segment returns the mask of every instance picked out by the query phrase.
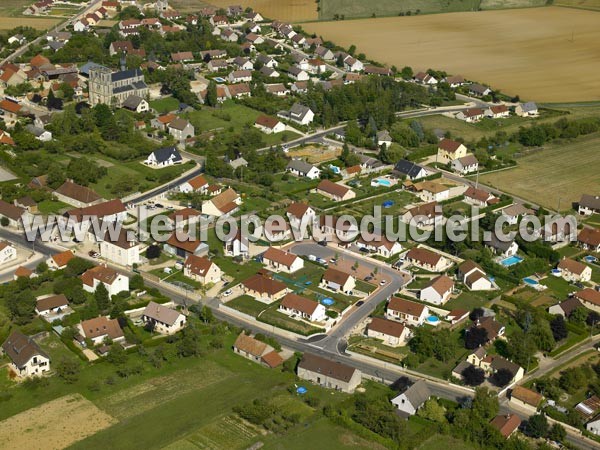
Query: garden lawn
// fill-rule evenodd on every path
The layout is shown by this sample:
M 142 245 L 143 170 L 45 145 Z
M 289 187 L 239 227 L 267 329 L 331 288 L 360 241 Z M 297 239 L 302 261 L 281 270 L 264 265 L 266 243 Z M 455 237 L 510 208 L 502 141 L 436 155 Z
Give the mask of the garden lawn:
M 155 109 L 158 113 L 162 114 L 173 111 L 177 111 L 179 108 L 179 101 L 172 97 L 166 97 L 161 99 L 157 100 L 150 101 L 149 104 L 151 108 Z

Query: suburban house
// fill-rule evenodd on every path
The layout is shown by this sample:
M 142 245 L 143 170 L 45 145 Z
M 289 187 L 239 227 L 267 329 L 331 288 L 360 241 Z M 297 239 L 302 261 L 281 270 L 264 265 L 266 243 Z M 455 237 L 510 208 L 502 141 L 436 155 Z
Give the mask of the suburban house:
M 90 339 L 94 346 L 104 343 L 105 340 L 109 339 L 115 342 L 121 342 L 126 341 L 118 319 L 111 319 L 106 316 L 101 316 L 93 319 L 83 321 L 78 324 L 77 327 L 81 336 L 85 339 Z
M 284 297 L 289 291 L 288 287 L 284 283 L 277 281 L 266 275 L 259 273 L 252 276 L 241 283 L 245 294 L 249 295 L 258 301 L 268 304 L 270 304 Z
M 208 254 L 209 248 L 207 244 L 189 236 L 182 236 L 181 233 L 174 232 L 163 245 L 164 251 L 169 254 L 185 259 L 190 255 L 202 256 Z
M 454 281 L 445 275 L 441 275 L 433 279 L 424 288 L 420 290 L 419 296 L 419 300 L 437 305 L 443 305 L 449 300 L 454 288 Z
M 227 241 L 224 244 L 224 255 L 232 257 L 241 257 L 245 259 L 249 258 L 249 243 L 247 238 L 242 238 L 240 229 L 237 233 L 234 237 L 229 237 Z
M 447 266 L 448 262 L 446 258 L 440 254 L 424 248 L 418 247 L 414 247 L 406 253 L 405 259 L 407 263 L 422 269 L 432 272 L 440 272 Z
M 99 244 L 101 257 L 113 262 L 122 266 L 127 266 L 131 267 L 135 264 L 139 264 L 141 260 L 140 257 L 140 243 L 134 239 L 132 240 L 128 238 L 128 233 L 131 231 L 120 227 L 117 239 L 112 239 L 108 230 Z
M 341 363 L 337 362 L 309 353 L 304 353 L 302 359 L 299 363 L 297 369 L 297 374 L 300 379 L 310 381 L 323 387 L 337 390 L 348 393 L 353 393 L 360 384 L 362 380 L 362 374 L 359 370 Z
M 388 258 L 402 251 L 403 248 L 399 241 L 390 241 L 384 236 L 376 236 L 372 241 L 366 241 L 362 236 L 356 241 L 356 245 L 360 248 L 364 248 L 370 252 L 374 252 L 379 255 L 385 257 L 383 258 Z
M 467 148 L 464 144 L 450 139 L 444 138 L 438 144 L 437 157 L 437 161 L 443 164 L 447 164 L 459 158 L 465 157 L 467 154 Z
M 0 200 L 0 217 L 4 217 L 8 219 L 10 227 L 17 228 L 21 228 L 22 224 L 23 215 L 28 214 L 25 209 L 14 205 L 3 200 Z
M 542 395 L 523 386 L 517 385 L 511 390 L 509 402 L 531 411 L 536 411 L 540 404 L 543 398 Z
M 329 289 L 335 292 L 339 292 L 350 295 L 356 286 L 356 282 L 353 276 L 347 273 L 332 268 L 328 268 L 323 275 L 320 285 L 321 287 Z
M 293 80 L 298 81 L 307 81 L 310 79 L 310 75 L 304 70 L 299 67 L 295 66 L 291 66 L 287 71 L 288 76 Z
M 506 118 L 510 116 L 510 112 L 507 106 L 502 104 L 503 105 L 497 105 L 491 106 L 485 110 L 485 116 L 493 119 Z
M 416 206 L 410 209 L 405 213 L 403 214 L 402 219 L 405 223 L 418 227 L 434 227 L 442 223 L 444 218 L 441 205 L 438 208 L 438 203 L 435 201 Z
M 376 339 L 382 340 L 384 344 L 393 347 L 398 347 L 406 345 L 411 335 L 410 329 L 401 323 L 383 318 L 375 317 L 371 321 L 367 326 L 367 336 Z
M 587 308 L 600 313 L 600 291 L 595 290 L 591 288 L 586 288 L 582 290 L 575 293 L 575 297 L 581 302 L 581 304 Z
M 424 305 L 397 297 L 392 297 L 389 301 L 386 310 L 386 318 L 393 319 L 402 322 L 408 325 L 419 326 L 423 324 L 429 315 L 429 308 Z
M 507 415 L 500 414 L 495 417 L 491 420 L 490 424 L 493 428 L 497 429 L 504 438 L 508 439 L 518 429 L 521 424 L 521 419 L 517 415 L 513 414 L 505 414 Z
M 478 264 L 471 260 L 466 260 L 458 266 L 457 277 L 469 290 L 474 291 L 490 290 L 493 288 L 492 284 L 488 278 L 486 273 Z
M 592 418 L 585 426 L 586 426 L 586 430 L 595 435 L 600 435 L 600 414 Z
M 504 358 L 500 356 L 494 355 L 495 356 L 487 355 L 484 359 L 480 361 L 479 366 L 481 368 L 490 376 L 494 374 L 498 371 L 504 369 L 511 373 L 513 376 L 509 384 L 514 383 L 519 381 L 523 378 L 524 374 L 524 369 L 517 364 Z
M 209 184 L 202 174 L 195 177 L 181 184 L 179 187 L 180 192 L 185 193 L 192 193 L 196 192 L 205 193 L 208 188 Z
M 171 146 L 172 147 L 165 147 L 154 151 L 148 156 L 144 162 L 147 165 L 160 168 L 173 165 L 182 163 L 183 159 L 179 151 L 175 147 Z
M 460 112 L 456 114 L 456 118 L 464 121 L 470 123 L 474 123 L 479 121 L 484 118 L 484 110 L 480 108 L 470 108 Z
M 352 199 L 356 196 L 355 192 L 346 186 L 339 184 L 333 182 L 329 180 L 322 180 L 318 185 L 316 189 L 317 193 L 329 198 L 338 202 Z
M 456 88 L 461 86 L 465 84 L 465 80 L 463 76 L 459 75 L 454 75 L 456 76 L 450 76 L 446 77 L 443 81 L 450 85 L 451 88 Z
M 451 166 L 453 171 L 463 175 L 475 172 L 477 172 L 479 167 L 479 163 L 476 157 L 472 154 L 467 154 L 467 155 L 456 159 L 451 162 Z
M 378 147 L 380 147 L 384 145 L 387 147 L 391 146 L 392 142 L 392 138 L 387 130 L 382 130 L 378 132 L 377 133 L 376 138 Z
M 430 399 L 431 395 L 429 388 L 424 380 L 419 380 L 409 387 L 406 391 L 392 399 L 391 402 L 404 417 L 415 415 L 418 410 L 426 401 Z
M 19 277 L 30 278 L 28 279 L 35 278 L 39 275 L 27 268 L 23 266 L 19 266 L 15 271 L 12 279 L 16 281 Z
M 254 125 L 261 131 L 267 134 L 274 134 L 279 133 L 284 131 L 286 127 L 284 123 L 273 117 L 265 115 L 260 115 L 256 120 Z
M 480 207 L 486 207 L 493 204 L 497 204 L 499 201 L 499 199 L 490 193 L 484 190 L 469 186 L 464 194 L 464 201 L 465 203 Z
M 167 126 L 170 135 L 172 135 L 178 142 L 183 143 L 187 139 L 193 137 L 195 132 L 193 125 L 188 121 L 184 119 L 180 118 L 176 118 L 170 122 Z
M 73 220 L 78 223 L 82 223 L 91 219 L 101 220 L 107 222 L 121 222 L 127 219 L 127 210 L 121 199 L 115 199 L 96 204 L 86 207 L 69 210 L 66 214 L 69 220 Z
M 516 255 L 518 251 L 519 247 L 517 243 L 513 240 L 503 241 L 496 237 L 495 233 L 491 233 L 491 236 L 487 239 L 484 237 L 483 241 L 484 245 L 492 250 L 496 254 L 501 256 L 505 258 Z
M 538 109 L 537 105 L 533 102 L 527 102 L 525 103 L 521 103 L 515 107 L 515 114 L 521 117 L 529 117 L 538 115 Z
M 590 250 L 596 252 L 600 252 L 600 229 L 593 228 L 589 228 L 585 227 L 579 233 L 577 239 L 579 244 L 582 248 L 586 250 Z
M 276 272 L 283 271 L 281 272 L 292 273 L 304 268 L 304 260 L 298 256 L 288 252 L 270 246 L 262 255 L 262 262 L 266 265 L 268 269 Z
M 326 312 L 326 308 L 321 304 L 317 302 L 293 293 L 287 293 L 279 305 L 279 311 L 292 317 L 296 317 L 313 322 L 321 322 L 327 320 Z
M 486 330 L 487 334 L 487 341 L 490 342 L 494 341 L 497 338 L 503 336 L 505 331 L 505 327 L 496 321 L 494 317 L 483 317 L 476 320 L 471 326 L 471 327 L 466 329 L 464 333 L 468 333 L 472 330 L 476 328 L 482 328 Z
M 558 264 L 557 268 L 560 269 L 562 278 L 570 282 L 587 282 L 591 281 L 592 271 L 591 267 L 578 261 L 568 258 L 563 258 Z
M 137 95 L 131 95 L 125 99 L 122 105 L 123 108 L 133 112 L 139 113 L 146 112 L 150 110 L 149 103 L 143 98 Z
M 579 214 L 585 215 L 600 214 L 600 196 L 596 195 L 582 194 L 582 195 L 578 203 L 578 210 Z
M 492 93 L 491 89 L 485 86 L 475 83 L 468 85 L 468 90 L 470 95 L 473 95 L 479 97 L 487 96 L 488 95 Z
M 314 55 L 323 59 L 327 61 L 333 61 L 335 58 L 334 53 L 329 48 L 322 46 L 318 46 L 314 51 Z
M 242 332 L 237 338 L 233 345 L 233 349 L 235 353 L 244 357 L 250 360 L 258 363 L 270 368 L 276 367 L 282 364 L 283 360 L 273 347 Z
M 13 330 L 1 347 L 2 353 L 8 356 L 11 361 L 8 368 L 18 376 L 23 378 L 28 377 L 39 376 L 50 370 L 50 358 L 38 345 L 31 337 L 25 335 L 17 330 Z
M 141 318 L 147 328 L 164 335 L 171 335 L 183 329 L 187 321 L 186 316 L 175 310 L 150 300 L 143 312 Z
M 184 276 L 199 282 L 205 285 L 218 283 L 221 279 L 223 273 L 219 267 L 214 262 L 203 256 L 197 256 L 192 254 L 188 256 L 185 261 L 183 270 Z
M 527 208 L 522 204 L 517 203 L 507 207 L 502 210 L 502 215 L 508 225 L 516 225 L 521 217 L 535 213 L 531 209 Z
M 50 295 L 36 299 L 36 305 L 35 310 L 36 314 L 40 316 L 59 315 L 69 307 L 69 302 L 64 294 L 59 294 L 57 295 Z
M 600 398 L 595 395 L 591 395 L 591 396 L 580 402 L 575 406 L 575 410 L 579 415 L 583 417 L 584 421 L 592 418 L 600 409 Z
M 409 181 L 405 182 L 404 184 L 407 189 L 415 193 L 423 202 L 439 202 L 447 200 L 451 197 L 452 188 L 448 185 L 436 180 L 437 181 L 424 180 L 413 184 Z
M 287 165 L 286 170 L 294 175 L 301 177 L 305 177 L 314 180 L 320 178 L 321 171 L 319 168 L 300 159 L 291 159 Z
M 296 229 L 300 229 L 300 225 L 304 223 L 312 225 L 316 213 L 308 204 L 299 202 L 294 202 L 288 206 L 286 213 L 291 227 Z
M 78 208 L 87 207 L 98 203 L 102 200 L 101 196 L 91 189 L 87 187 L 77 184 L 70 180 L 67 180 L 59 187 L 54 191 L 54 195 L 58 200 L 62 202 Z
M 566 300 L 552 306 L 548 308 L 548 313 L 555 315 L 561 315 L 567 319 L 576 309 L 584 307 L 582 303 L 575 297 L 571 297 Z
M 0 241 L 0 266 L 16 259 L 17 259 L 17 251 L 14 245 L 7 241 Z
M 418 72 L 418 73 L 414 75 L 414 79 L 417 83 L 427 85 L 435 85 L 439 82 L 436 78 L 429 74 L 424 72 Z
M 75 257 L 75 256 L 71 250 L 66 250 L 56 254 L 54 254 L 46 260 L 46 262 L 49 268 L 54 270 L 58 270 L 66 268 L 69 261 Z
M 288 119 L 292 121 L 301 125 L 309 125 L 313 121 L 314 117 L 314 112 L 309 108 L 299 103 L 295 103 L 289 111 L 282 113 L 277 114 L 283 118 Z
M 124 291 L 129 291 L 129 278 L 106 266 L 95 266 L 82 274 L 81 277 L 83 284 L 83 289 L 87 292 L 94 293 L 99 284 L 103 284 L 107 290 L 110 297 Z
M 220 217 L 221 216 L 227 216 L 237 212 L 242 202 L 241 197 L 231 188 L 228 189 L 211 199 L 207 200 L 202 203 L 202 213 L 207 215 Z

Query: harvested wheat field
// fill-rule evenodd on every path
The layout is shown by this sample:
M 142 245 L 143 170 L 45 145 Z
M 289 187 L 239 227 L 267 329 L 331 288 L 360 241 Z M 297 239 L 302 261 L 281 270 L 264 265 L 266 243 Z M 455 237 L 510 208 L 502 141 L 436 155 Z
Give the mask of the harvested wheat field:
M 29 27 L 39 30 L 43 30 L 48 29 L 54 26 L 62 21 L 62 19 L 54 18 L 27 18 L 21 17 L 17 18 L 13 17 L 4 17 L 0 16 L 0 30 L 10 30 L 18 26 Z
M 419 70 L 434 68 L 490 84 L 506 93 L 541 102 L 584 101 L 600 100 L 600 77 L 593 75 L 600 72 L 600 14 L 571 8 L 544 7 L 527 9 L 454 13 L 413 17 L 400 17 L 346 21 L 307 23 L 303 25 L 305 30 L 347 47 L 353 44 L 370 58 L 400 68 L 407 65 Z
M 62 397 L 39 406 L 25 411 L 0 422 L 0 440 L 3 448 L 20 448 L 34 450 L 43 450 L 62 449 L 116 423 L 115 419 L 99 409 L 92 403 L 78 394 Z
M 317 4 L 314 0 L 245 0 L 236 3 L 229 0 L 174 0 L 170 3 L 179 10 L 186 12 L 197 11 L 199 8 L 210 4 L 217 7 L 225 8 L 233 4 L 240 4 L 244 7 L 250 7 L 261 14 L 264 18 L 277 19 L 283 21 L 294 22 L 316 20 L 318 19 Z
M 297 147 L 289 150 L 288 156 L 292 158 L 301 158 L 312 164 L 317 164 L 335 159 L 340 155 L 342 150 L 341 147 L 331 145 L 326 147 L 322 146 L 309 145 L 307 146 Z

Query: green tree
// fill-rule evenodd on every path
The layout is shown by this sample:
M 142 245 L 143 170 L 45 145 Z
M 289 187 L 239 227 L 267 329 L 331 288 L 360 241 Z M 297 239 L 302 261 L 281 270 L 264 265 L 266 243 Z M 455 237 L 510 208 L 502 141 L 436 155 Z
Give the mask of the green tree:
M 71 384 L 77 381 L 80 370 L 79 363 L 75 360 L 66 357 L 62 357 L 54 363 L 54 369 L 57 375 L 61 378 L 67 383 Z
M 208 106 L 214 107 L 218 105 L 217 87 L 216 83 L 212 80 L 211 80 L 208 85 L 207 90 L 206 97 L 205 101 Z
M 111 305 L 108 291 L 102 282 L 97 287 L 94 293 L 94 297 L 97 305 L 100 311 L 107 311 Z
M 113 343 L 109 352 L 106 357 L 107 361 L 108 361 L 112 364 L 117 365 L 123 365 L 127 360 L 127 355 L 123 347 L 118 343 Z
M 490 420 L 498 414 L 499 406 L 497 394 L 485 387 L 480 387 L 475 389 L 475 395 L 472 404 L 472 410 L 475 415 L 485 420 Z
M 445 408 L 440 405 L 435 399 L 428 399 L 418 411 L 419 416 L 432 421 L 442 423 L 446 423 L 445 412 Z
M 539 413 L 530 417 L 526 425 L 526 433 L 532 437 L 537 438 L 545 437 L 548 435 L 549 427 L 547 419 L 545 415 Z

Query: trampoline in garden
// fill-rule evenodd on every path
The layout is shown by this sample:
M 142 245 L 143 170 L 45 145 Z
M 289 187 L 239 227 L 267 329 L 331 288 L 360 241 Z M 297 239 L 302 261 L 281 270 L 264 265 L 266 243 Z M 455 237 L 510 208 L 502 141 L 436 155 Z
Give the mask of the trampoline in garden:
M 383 208 L 389 208 L 393 206 L 394 205 L 394 201 L 390 200 L 387 200 L 382 203 Z
M 308 390 L 304 387 L 302 386 L 298 386 L 300 387 L 297 387 L 296 392 L 301 395 L 305 394 L 307 391 Z

